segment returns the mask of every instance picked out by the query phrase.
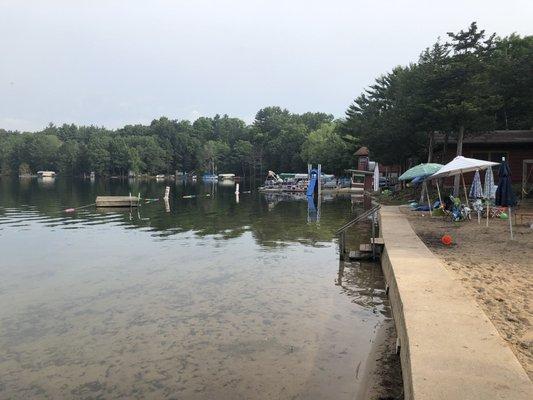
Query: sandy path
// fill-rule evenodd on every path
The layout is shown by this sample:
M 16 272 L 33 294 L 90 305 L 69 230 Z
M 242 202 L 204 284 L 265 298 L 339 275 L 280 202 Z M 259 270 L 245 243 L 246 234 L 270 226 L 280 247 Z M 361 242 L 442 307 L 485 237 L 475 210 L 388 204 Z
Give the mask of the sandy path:
M 510 241 L 508 221 L 498 220 L 490 220 L 489 228 L 485 227 L 484 222 L 479 226 L 477 220 L 466 222 L 455 223 L 444 221 L 440 218 L 429 218 L 427 213 L 414 212 L 402 207 L 402 211 L 406 213 L 413 228 L 428 247 L 443 260 L 445 265 L 475 298 L 502 336 L 508 343 L 530 377 L 533 378 L 533 315 L 529 299 L 533 291 L 533 230 L 528 226 L 514 226 L 516 240 Z M 441 244 L 440 239 L 445 234 L 451 235 L 454 241 L 453 245 L 447 247 Z

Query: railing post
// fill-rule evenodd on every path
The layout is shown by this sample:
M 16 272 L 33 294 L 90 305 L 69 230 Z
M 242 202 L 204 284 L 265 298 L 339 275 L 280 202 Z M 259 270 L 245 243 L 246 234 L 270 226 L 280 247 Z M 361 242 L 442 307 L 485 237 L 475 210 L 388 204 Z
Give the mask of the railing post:
M 372 214 L 372 256 L 375 261 L 375 245 L 376 247 L 375 240 L 375 210 Z
M 345 256 L 345 231 L 342 231 L 339 238 L 339 247 L 340 259 L 343 260 L 344 260 Z

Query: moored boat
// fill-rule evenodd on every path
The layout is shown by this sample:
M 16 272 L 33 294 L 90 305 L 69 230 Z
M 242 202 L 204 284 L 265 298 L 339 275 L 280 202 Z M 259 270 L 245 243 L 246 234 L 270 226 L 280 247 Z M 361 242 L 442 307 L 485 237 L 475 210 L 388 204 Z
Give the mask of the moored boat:
M 218 179 L 221 181 L 234 181 L 235 179 L 235 174 L 227 173 L 223 174 L 219 174 L 218 176 Z
M 211 182 L 216 181 L 218 180 L 218 176 L 215 174 L 205 174 L 202 176 L 202 180 L 206 182 Z
M 56 172 L 54 171 L 38 171 L 37 174 L 38 177 L 41 178 L 53 178 L 56 176 Z

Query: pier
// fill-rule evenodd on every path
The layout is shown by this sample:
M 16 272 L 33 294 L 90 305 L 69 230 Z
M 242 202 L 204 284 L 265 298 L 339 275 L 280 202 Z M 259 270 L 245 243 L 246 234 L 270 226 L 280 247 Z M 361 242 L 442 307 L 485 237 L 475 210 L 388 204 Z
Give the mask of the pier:
M 137 207 L 139 204 L 139 198 L 132 196 L 97 196 L 95 202 L 97 207 Z

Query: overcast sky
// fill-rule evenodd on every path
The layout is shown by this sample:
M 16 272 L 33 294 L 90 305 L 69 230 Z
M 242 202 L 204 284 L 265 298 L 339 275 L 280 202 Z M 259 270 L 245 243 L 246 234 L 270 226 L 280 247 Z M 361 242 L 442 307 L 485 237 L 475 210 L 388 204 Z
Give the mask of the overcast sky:
M 503 36 L 515 32 L 524 35 L 533 33 L 533 1 L 472 1 L 298 0 L 187 0 L 92 1 L 72 0 L 0 0 L 0 129 L 41 130 L 48 122 L 104 125 L 112 129 L 130 123 L 148 123 L 153 119 L 163 115 L 173 119 L 195 119 L 199 116 L 212 116 L 217 113 L 240 117 L 250 123 L 259 108 L 270 105 L 279 105 L 294 112 L 323 111 L 342 117 L 347 106 L 376 77 L 397 65 L 415 61 L 422 50 L 448 31 L 459 31 L 475 20 L 480 27 Z

